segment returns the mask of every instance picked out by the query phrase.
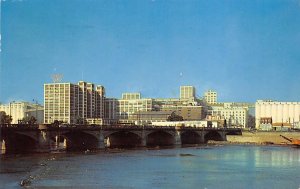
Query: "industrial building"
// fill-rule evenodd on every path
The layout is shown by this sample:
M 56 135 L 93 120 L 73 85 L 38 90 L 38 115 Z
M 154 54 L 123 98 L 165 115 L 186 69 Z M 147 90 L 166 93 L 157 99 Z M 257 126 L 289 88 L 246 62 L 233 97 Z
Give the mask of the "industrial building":
M 257 129 L 259 129 L 265 124 L 270 124 L 274 126 L 275 127 L 279 125 L 290 127 L 299 127 L 300 111 L 300 102 L 281 102 L 269 100 L 258 100 L 255 104 L 256 126 Z

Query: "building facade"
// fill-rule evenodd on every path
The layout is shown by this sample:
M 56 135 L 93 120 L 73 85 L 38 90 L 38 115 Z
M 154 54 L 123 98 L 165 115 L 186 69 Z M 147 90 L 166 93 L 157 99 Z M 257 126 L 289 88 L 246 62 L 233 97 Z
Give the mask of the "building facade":
M 116 123 L 118 121 L 119 117 L 119 110 L 116 108 L 120 108 L 119 107 L 118 103 L 119 105 L 118 99 L 114 98 L 105 98 L 105 111 L 104 115 L 105 119 L 109 121 L 111 123 Z
M 194 86 L 180 86 L 180 99 L 195 99 L 196 97 L 196 91 Z
M 192 121 L 201 120 L 205 118 L 205 113 L 204 115 L 203 107 L 201 106 L 192 106 L 184 105 L 186 106 L 180 105 L 182 106 L 162 106 L 160 111 L 173 112 L 177 115 L 182 116 L 183 120 L 186 121 Z
M 199 106 L 195 98 L 195 88 L 192 86 L 180 86 L 180 98 L 158 98 L 154 99 L 150 98 L 142 98 L 141 93 L 123 93 L 121 99 L 111 98 L 105 98 L 105 118 L 111 122 L 128 123 L 149 123 L 152 121 L 166 121 L 171 114 L 173 112 L 180 116 L 182 116 L 184 120 L 200 120 L 205 118 L 204 110 L 203 106 Z
M 217 97 L 217 92 L 212 90 L 209 90 L 205 92 L 204 95 L 204 99 L 207 104 L 216 104 L 218 102 L 217 99 L 218 95 Z
M 119 99 L 117 105 L 116 103 L 117 107 L 115 108 L 117 111 L 117 115 L 120 122 L 131 122 L 129 119 L 132 115 L 139 112 L 139 111 L 144 112 L 148 112 L 153 110 L 153 99 L 147 98 L 141 98 L 141 97 L 140 93 L 123 93 L 122 95 L 122 99 Z
M 256 126 L 257 129 L 259 129 L 261 124 L 265 123 L 267 119 L 269 124 L 270 122 L 274 125 L 279 124 L 284 125 L 288 123 L 289 125 L 290 123 L 292 127 L 299 127 L 300 111 L 300 102 L 280 102 L 268 100 L 258 100 L 255 104 Z
M 138 111 L 130 116 L 129 119 L 130 120 L 134 123 L 139 125 L 141 124 L 145 125 L 146 124 L 148 125 L 153 123 L 151 122 L 166 122 L 168 118 L 171 114 L 173 112 L 169 111 Z
M 78 120 L 84 120 L 91 124 L 103 124 L 126 123 L 136 123 L 140 121 L 146 122 L 148 123 L 152 121 L 166 121 L 172 112 L 183 117 L 184 120 L 189 121 L 203 120 L 206 115 L 204 112 L 205 107 L 200 105 L 195 96 L 195 88 L 192 86 L 180 86 L 180 98 L 153 99 L 151 98 L 142 98 L 140 93 L 123 93 L 121 99 L 111 98 L 105 98 L 105 88 L 102 86 L 96 86 L 92 83 L 81 81 L 77 84 L 67 83 L 52 83 L 44 85 L 44 103 L 45 107 L 44 118 L 44 123 L 52 123 L 56 120 L 66 123 L 78 123 Z
M 79 119 L 86 120 L 90 118 L 104 118 L 104 106 L 105 90 L 103 86 L 97 86 L 96 89 L 94 84 L 85 82 L 80 80 L 78 84 L 64 83 L 53 83 L 44 85 L 44 105 L 45 109 L 44 114 L 44 123 L 53 123 L 55 120 L 64 122 L 65 123 L 77 123 Z
M 12 119 L 12 124 L 17 124 L 22 120 L 25 118 L 29 118 L 32 116 L 36 118 L 36 123 L 43 123 L 44 121 L 44 107 L 36 103 L 22 102 L 12 102 L 8 104 L 1 104 L 0 107 L 0 111 L 4 111 L 7 115 L 11 115 Z
M 217 103 L 219 104 L 211 105 L 208 111 L 208 115 L 215 116 L 221 116 L 225 121 L 226 119 L 226 125 L 230 127 L 239 127 L 246 128 L 247 126 L 248 115 L 249 111 L 248 110 L 248 106 L 244 106 L 239 104 L 240 103 Z

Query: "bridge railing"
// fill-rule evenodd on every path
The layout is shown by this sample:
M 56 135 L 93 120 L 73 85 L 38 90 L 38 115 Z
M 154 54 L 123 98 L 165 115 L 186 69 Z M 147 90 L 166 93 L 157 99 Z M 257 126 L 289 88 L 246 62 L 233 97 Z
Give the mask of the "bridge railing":
M 53 125 L 49 124 L 47 126 L 48 129 L 175 129 L 175 126 L 162 126 L 144 125 L 131 125 L 127 124 L 111 125 L 98 125 L 94 124 L 88 125 L 70 124 Z
M 216 128 L 218 127 L 203 127 L 183 126 L 164 126 L 144 125 L 131 125 L 127 124 L 109 125 L 95 125 L 97 124 L 89 125 L 68 124 L 53 125 L 55 124 L 45 124 L 42 126 L 45 126 L 44 129 L 50 129 L 48 130 L 55 129 L 53 130 L 62 129 L 72 129 L 76 130 L 85 129 L 89 129 L 93 130 L 104 129 L 102 130 L 110 129 L 114 130 L 115 129 L 144 129 L 157 129 L 172 130 L 176 129 L 195 130 L 225 130 L 229 131 L 238 130 L 242 130 L 239 128 L 230 128 L 226 127 L 226 128 L 222 127 Z M 0 124 L 0 128 L 6 128 L 27 129 L 35 129 L 40 128 L 38 124 L 33 125 L 25 124 Z
M 37 124 L 0 124 L 0 128 L 26 128 L 35 129 L 39 127 L 39 125 Z

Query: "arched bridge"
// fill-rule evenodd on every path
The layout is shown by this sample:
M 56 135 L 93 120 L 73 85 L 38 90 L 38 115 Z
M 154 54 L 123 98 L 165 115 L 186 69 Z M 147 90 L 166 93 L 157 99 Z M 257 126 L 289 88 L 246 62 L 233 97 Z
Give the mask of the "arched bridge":
M 49 125 L 1 125 L 0 142 L 1 146 L 8 152 L 47 152 L 53 150 L 65 149 L 68 150 L 84 150 L 99 149 L 107 147 L 132 147 L 155 146 L 166 146 L 190 144 L 200 144 L 205 143 L 209 140 L 222 141 L 226 141 L 226 135 L 242 135 L 241 129 L 231 128 L 206 128 L 184 127 L 172 127 L 142 126 L 123 125 L 105 126 L 93 125 L 95 126 L 79 125 L 63 125 L 56 127 Z

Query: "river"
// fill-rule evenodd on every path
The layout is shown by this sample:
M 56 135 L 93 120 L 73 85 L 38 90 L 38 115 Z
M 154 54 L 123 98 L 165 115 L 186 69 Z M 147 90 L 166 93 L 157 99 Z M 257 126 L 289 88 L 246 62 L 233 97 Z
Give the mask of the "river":
M 178 148 L 155 149 L 110 150 L 95 152 L 42 154 L 20 155 L 1 155 L 0 164 L 0 188 L 21 188 L 20 183 L 23 179 L 23 184 L 30 188 L 97 188 L 120 189 L 143 189 L 161 188 L 165 189 L 172 188 L 195 188 L 199 189 L 234 188 L 283 188 L 281 189 L 291 188 L 300 189 L 300 149 L 295 148 L 274 146 L 220 145 L 212 145 L 210 146 L 205 146 Z

